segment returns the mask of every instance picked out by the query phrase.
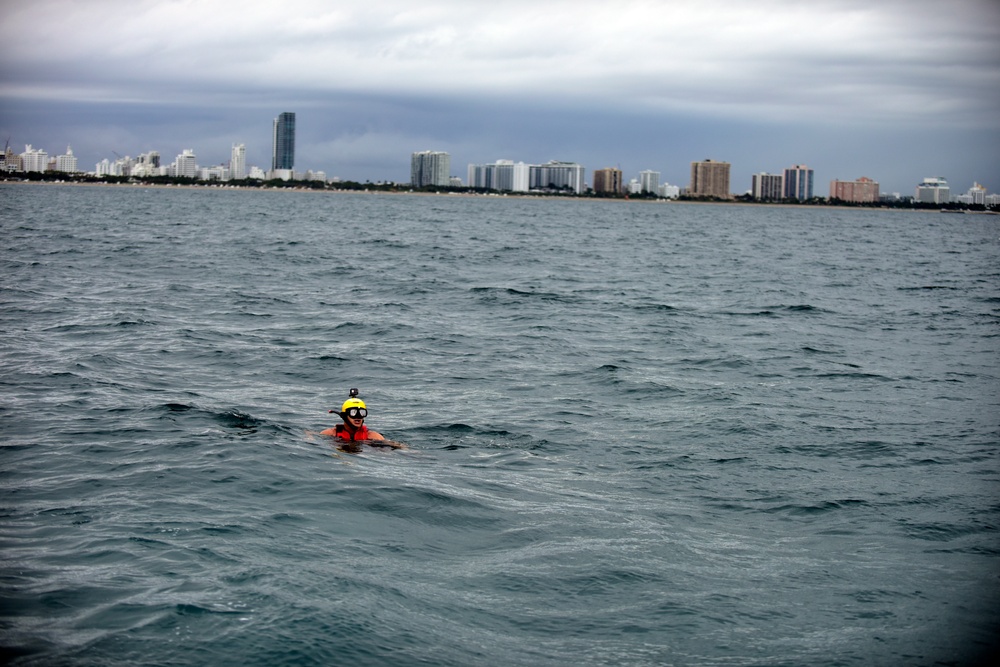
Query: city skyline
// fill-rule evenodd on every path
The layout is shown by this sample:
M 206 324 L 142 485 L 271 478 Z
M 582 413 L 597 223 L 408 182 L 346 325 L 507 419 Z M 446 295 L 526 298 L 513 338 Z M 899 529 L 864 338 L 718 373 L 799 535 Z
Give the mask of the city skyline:
M 467 165 L 467 181 L 451 173 L 451 155 L 444 151 L 423 150 L 410 154 L 410 181 L 381 180 L 376 183 L 415 187 L 462 187 L 518 193 L 556 188 L 582 195 L 587 188 L 598 194 L 654 193 L 661 197 L 674 198 L 681 194 L 724 199 L 746 195 L 758 200 L 781 201 L 824 199 L 863 202 L 912 200 L 927 203 L 957 202 L 995 206 L 1000 195 L 975 180 L 965 193 L 955 192 L 956 199 L 950 199 L 951 187 L 943 176 L 925 177 L 913 188 L 914 193 L 881 191 L 879 182 L 866 176 L 850 179 L 830 179 L 829 196 L 814 189 L 814 170 L 801 163 L 785 168 L 780 175 L 762 172 L 752 174 L 750 187 L 744 190 L 730 181 L 730 163 L 709 159 L 691 162 L 688 185 L 660 183 L 661 172 L 647 169 L 627 181 L 622 170 L 608 167 L 590 170 L 592 182 L 586 182 L 587 167 L 576 163 L 551 161 L 543 165 L 501 159 L 491 163 Z M 9 148 L 4 153 L 17 167 L 10 167 L 0 159 L 0 169 L 13 172 L 50 171 L 107 176 L 163 176 L 225 181 L 247 178 L 254 180 L 318 180 L 330 184 L 344 181 L 338 177 L 331 179 L 322 171 L 298 171 L 277 166 L 294 160 L 287 147 L 294 151 L 294 112 L 283 112 L 273 122 L 272 167 L 269 171 L 246 164 L 246 145 L 233 144 L 229 162 L 208 166 L 198 164 L 195 150 L 185 149 L 170 163 L 161 165 L 160 152 L 152 151 L 133 157 L 119 155 L 115 163 L 105 158 L 91 170 L 80 168 L 71 146 L 67 145 L 66 154 L 50 155 L 43 149 L 28 144 L 20 155 Z
M 235 143 L 246 145 L 246 163 L 270 165 L 269 122 L 284 109 L 297 110 L 295 165 L 345 180 L 407 181 L 406 155 L 430 148 L 450 153 L 458 177 L 464 165 L 506 159 L 542 164 L 557 160 L 618 169 L 630 177 L 650 169 L 660 171 L 663 181 L 687 186 L 689 163 L 707 158 L 729 161 L 734 192 L 749 190 L 753 174 L 806 164 L 815 171 L 817 195 L 829 181 L 873 177 L 885 192 L 909 192 L 925 177 L 942 174 L 955 184 L 979 182 L 996 191 L 1000 182 L 1000 4 L 983 0 L 962 0 L 944 5 L 922 1 L 881 3 L 765 0 L 752 5 L 716 0 L 701 2 L 550 3 L 542 7 L 517 0 L 490 8 L 437 0 L 420 5 L 390 1 L 375 5 L 346 0 L 332 10 L 327 3 L 293 0 L 279 7 L 216 3 L 38 2 L 2 6 L 6 39 L 0 47 L 0 131 L 18 150 L 28 142 L 55 151 L 71 143 L 81 165 L 91 165 L 115 152 L 176 154 L 192 146 L 205 164 L 225 164 Z

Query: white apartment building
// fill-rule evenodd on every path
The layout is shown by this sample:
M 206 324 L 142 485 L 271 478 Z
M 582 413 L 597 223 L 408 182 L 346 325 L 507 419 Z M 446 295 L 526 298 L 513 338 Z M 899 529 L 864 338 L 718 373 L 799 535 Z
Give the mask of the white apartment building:
M 231 179 L 240 180 L 247 178 L 246 152 L 246 148 L 245 144 L 233 144 L 232 148 L 230 166 L 229 170 Z
M 182 153 L 176 157 L 173 167 L 173 176 L 180 177 L 196 178 L 198 175 L 198 167 L 196 163 L 196 157 L 192 149 L 183 149 Z
M 156 151 L 151 151 L 147 153 L 140 154 L 130 166 L 129 175 L 137 177 L 153 177 L 161 175 L 160 154 Z
M 66 154 L 57 156 L 56 161 L 56 171 L 68 173 L 76 173 L 78 170 L 78 160 L 73 154 L 71 146 L 67 146 Z
M 586 187 L 585 178 L 585 167 L 577 163 L 571 162 L 551 161 L 542 165 L 532 165 L 529 169 L 529 186 L 530 190 L 566 189 L 578 195 L 583 193 Z
M 412 187 L 437 186 L 448 186 L 450 181 L 450 156 L 447 152 L 429 151 L 415 152 L 411 154 L 411 178 L 410 183 Z
M 498 160 L 494 163 L 481 165 L 469 164 L 468 169 L 468 183 L 470 188 L 482 188 L 510 192 L 528 192 L 529 184 L 530 166 L 522 162 L 515 163 L 511 160 Z
M 198 179 L 205 181 L 225 181 L 229 180 L 229 170 L 223 165 L 218 165 L 216 166 L 203 168 L 199 168 L 198 173 Z
M 22 170 L 25 172 L 45 172 L 48 166 L 48 154 L 42 149 L 35 149 L 28 143 L 24 152 L 20 155 L 22 163 Z
M 985 205 L 986 203 L 987 192 L 986 188 L 977 182 L 974 182 L 973 186 L 967 191 L 966 195 L 969 199 L 969 204 L 976 204 Z
M 665 182 L 658 187 L 657 193 L 660 197 L 670 199 L 677 199 L 680 195 L 680 186 L 670 184 Z
M 660 172 L 649 170 L 639 171 L 640 192 L 658 194 L 659 186 Z

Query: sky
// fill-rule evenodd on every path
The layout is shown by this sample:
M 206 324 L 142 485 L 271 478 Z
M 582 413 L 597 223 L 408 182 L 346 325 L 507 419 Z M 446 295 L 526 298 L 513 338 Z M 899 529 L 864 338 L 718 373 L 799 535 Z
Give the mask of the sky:
M 233 143 L 245 143 L 249 164 L 270 168 L 272 120 L 282 111 L 296 112 L 296 172 L 309 169 L 346 180 L 408 182 L 411 153 L 431 149 L 451 153 L 452 174 L 466 180 L 467 166 L 505 159 L 535 164 L 556 160 L 582 163 L 590 183 L 594 168 L 618 167 L 627 181 L 646 168 L 661 172 L 661 181 L 687 187 L 692 160 L 730 161 L 733 193 L 749 191 L 752 174 L 804 164 L 815 170 L 815 195 L 828 196 L 829 181 L 870 177 L 880 182 L 882 191 L 910 194 L 925 176 L 947 177 L 953 192 L 965 192 L 975 181 L 1000 192 L 1000 0 L 614 0 L 508 0 L 498 3 L 475 0 L 283 0 L 279 2 L 212 0 L 0 0 L 0 135 L 19 153 L 27 143 L 58 156 L 70 145 L 85 171 L 103 159 L 158 150 L 166 163 L 189 147 L 204 167 L 228 162 Z

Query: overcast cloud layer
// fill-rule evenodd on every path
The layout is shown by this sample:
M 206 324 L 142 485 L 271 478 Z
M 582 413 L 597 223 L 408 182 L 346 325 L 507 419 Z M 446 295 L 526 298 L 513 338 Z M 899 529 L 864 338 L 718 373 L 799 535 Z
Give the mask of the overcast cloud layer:
M 511 1 L 496 4 L 466 0 L 227 2 L 35 0 L 0 4 L 5 37 L 0 44 L 0 130 L 19 153 L 27 142 L 57 155 L 70 143 L 86 170 L 102 158 L 158 150 L 168 162 L 183 148 L 194 148 L 203 167 L 227 161 L 232 142 L 246 143 L 251 164 L 269 167 L 271 121 L 281 111 L 295 111 L 298 122 L 296 168 L 319 170 L 350 180 L 408 180 L 410 152 L 427 149 L 450 151 L 453 173 L 464 178 L 468 162 L 574 160 L 592 169 L 618 165 L 629 179 L 645 168 L 663 172 L 663 180 L 687 186 L 690 161 L 709 158 L 733 163 L 733 192 L 749 189 L 750 174 L 805 163 L 816 170 L 816 194 L 826 196 L 829 179 L 869 176 L 881 182 L 883 190 L 910 193 L 923 176 L 944 175 L 962 192 L 976 180 L 1000 192 L 1000 3 L 991 0 L 834 2 L 704 0 L 667 2 Z

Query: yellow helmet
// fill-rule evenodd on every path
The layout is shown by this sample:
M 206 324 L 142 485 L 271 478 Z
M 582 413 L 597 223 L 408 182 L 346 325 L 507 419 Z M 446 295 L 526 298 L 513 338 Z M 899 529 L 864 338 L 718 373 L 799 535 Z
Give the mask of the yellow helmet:
M 366 406 L 364 402 L 358 398 L 352 397 L 343 403 L 341 410 L 341 414 L 345 412 L 350 408 L 361 408 L 366 409 Z

